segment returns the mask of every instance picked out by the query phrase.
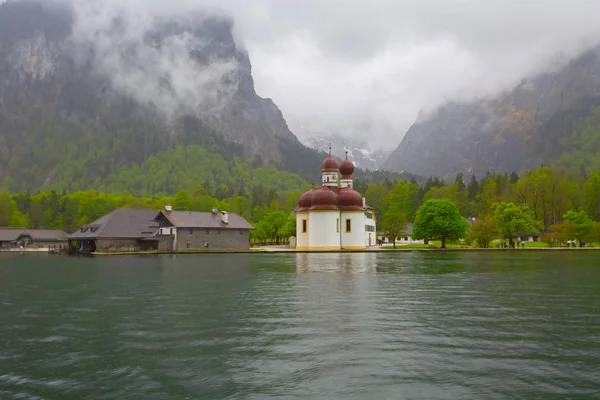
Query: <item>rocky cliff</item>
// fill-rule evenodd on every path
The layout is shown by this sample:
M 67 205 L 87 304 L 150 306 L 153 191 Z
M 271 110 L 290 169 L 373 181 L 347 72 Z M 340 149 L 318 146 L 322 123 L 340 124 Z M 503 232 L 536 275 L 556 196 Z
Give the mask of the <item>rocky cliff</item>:
M 273 163 L 306 176 L 314 175 L 323 155 L 304 147 L 290 131 L 279 109 L 270 99 L 263 99 L 255 93 L 249 56 L 236 42 L 232 34 L 232 20 L 203 15 L 154 19 L 140 22 L 131 14 L 102 15 L 103 20 L 95 19 L 93 10 L 78 7 L 76 2 L 69 6 L 30 1 L 19 1 L 0 4 L 0 183 L 10 190 L 35 189 L 60 177 L 72 175 L 85 176 L 88 182 L 142 162 L 150 155 L 178 145 L 199 144 L 227 154 L 254 159 L 256 163 Z
M 443 176 L 474 173 L 481 175 L 489 171 L 519 171 L 527 168 L 538 167 L 542 164 L 549 165 L 556 161 L 562 151 L 559 142 L 570 137 L 579 122 L 589 114 L 591 107 L 600 104 L 600 47 L 590 50 L 564 67 L 555 71 L 524 80 L 513 90 L 489 99 L 481 99 L 465 104 L 451 103 L 441 107 L 431 115 L 421 117 L 407 132 L 400 144 L 383 165 L 383 169 L 399 172 L 403 171 L 426 176 L 432 175 Z

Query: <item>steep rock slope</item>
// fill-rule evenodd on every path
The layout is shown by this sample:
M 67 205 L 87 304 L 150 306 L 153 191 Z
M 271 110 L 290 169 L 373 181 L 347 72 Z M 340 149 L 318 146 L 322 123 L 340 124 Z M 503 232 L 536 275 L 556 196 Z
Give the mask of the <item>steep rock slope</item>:
M 562 152 L 560 141 L 572 135 L 578 123 L 589 114 L 592 107 L 600 104 L 600 48 L 594 48 L 555 72 L 543 74 L 523 81 L 514 90 L 491 99 L 482 99 L 466 104 L 451 103 L 441 107 L 430 116 L 419 118 L 407 132 L 400 144 L 383 165 L 383 169 L 399 172 L 403 171 L 427 176 L 432 175 L 444 176 L 465 173 L 484 174 L 488 171 L 517 171 L 555 162 Z
M 125 16 L 116 16 L 109 29 L 95 31 L 88 41 L 76 23 L 78 15 L 73 8 L 32 1 L 20 1 L 0 4 L 0 188 L 12 190 L 37 189 L 59 181 L 77 179 L 76 188 L 83 188 L 121 169 L 140 164 L 150 156 L 180 145 L 197 144 L 229 157 L 237 156 L 253 159 L 256 164 L 272 163 L 307 177 L 315 174 L 323 155 L 304 147 L 290 131 L 279 109 L 270 99 L 262 99 L 255 93 L 249 56 L 235 44 L 230 20 L 209 17 L 159 20 L 138 37 L 131 37 L 133 23 L 128 23 Z

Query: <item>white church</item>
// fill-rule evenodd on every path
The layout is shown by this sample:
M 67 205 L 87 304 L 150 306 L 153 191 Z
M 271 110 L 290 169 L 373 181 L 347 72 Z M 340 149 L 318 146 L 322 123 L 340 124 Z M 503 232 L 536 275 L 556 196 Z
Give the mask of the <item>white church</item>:
M 328 250 L 361 249 L 376 245 L 377 238 L 376 231 L 376 217 L 373 209 L 367 206 L 364 197 L 353 189 L 353 180 L 352 175 L 355 169 L 352 162 L 346 158 L 339 166 L 329 151 L 329 155 L 324 161 L 321 168 L 322 178 L 322 186 L 305 192 L 299 199 L 299 206 L 296 210 L 296 250 Z

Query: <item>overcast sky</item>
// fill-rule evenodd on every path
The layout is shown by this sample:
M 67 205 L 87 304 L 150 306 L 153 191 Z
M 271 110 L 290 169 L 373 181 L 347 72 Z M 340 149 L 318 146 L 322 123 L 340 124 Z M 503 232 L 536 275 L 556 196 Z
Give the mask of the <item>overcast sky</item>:
M 162 14 L 195 11 L 215 11 L 228 14 L 234 17 L 237 41 L 250 53 L 257 92 L 261 97 L 271 97 L 281 109 L 293 130 L 301 124 L 338 129 L 341 134 L 360 134 L 378 146 L 396 146 L 421 109 L 430 109 L 447 100 L 470 98 L 510 88 L 523 78 L 552 65 L 558 55 L 568 59 L 593 43 L 600 42 L 600 0 L 590 0 L 290 0 L 94 0 L 94 3 L 129 4 L 133 16 L 146 11 Z
M 234 15 L 239 36 L 249 51 L 253 65 L 257 91 L 261 96 L 273 98 L 292 126 L 302 123 L 337 126 L 350 132 L 351 125 L 374 124 L 377 145 L 385 145 L 387 138 L 400 138 L 415 119 L 420 109 L 432 107 L 448 99 L 484 94 L 511 87 L 522 78 L 551 65 L 557 55 L 571 57 L 593 43 L 600 42 L 600 0 L 349 0 L 221 0 L 222 6 Z

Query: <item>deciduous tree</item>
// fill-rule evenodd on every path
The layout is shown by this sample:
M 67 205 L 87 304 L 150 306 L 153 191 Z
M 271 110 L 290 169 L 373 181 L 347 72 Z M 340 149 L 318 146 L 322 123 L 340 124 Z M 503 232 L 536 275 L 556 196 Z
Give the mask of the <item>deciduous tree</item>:
M 508 239 L 511 246 L 514 246 L 513 239 L 517 233 L 528 234 L 532 234 L 539 233 L 541 226 L 541 222 L 535 220 L 526 206 L 522 205 L 517 205 L 511 202 L 502 202 L 497 204 L 494 210 L 494 215 L 499 231 L 505 239 Z
M 446 240 L 457 240 L 463 238 L 466 234 L 468 226 L 467 222 L 461 215 L 456 205 L 449 200 L 443 199 L 432 199 L 426 201 L 418 210 L 413 226 L 413 238 L 430 240 L 439 239 L 442 243 L 442 248 L 446 248 Z
M 495 220 L 490 214 L 484 214 L 474 219 L 476 220 L 470 226 L 469 230 L 469 234 L 472 239 L 476 240 L 479 247 L 484 248 L 489 248 L 491 243 L 498 235 L 498 231 L 497 224 Z
M 388 239 L 393 241 L 393 247 L 396 248 L 396 238 L 405 234 L 408 221 L 406 214 L 398 207 L 393 207 L 388 209 L 384 215 L 384 221 L 381 228 L 385 235 Z

